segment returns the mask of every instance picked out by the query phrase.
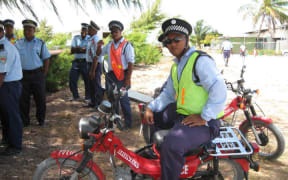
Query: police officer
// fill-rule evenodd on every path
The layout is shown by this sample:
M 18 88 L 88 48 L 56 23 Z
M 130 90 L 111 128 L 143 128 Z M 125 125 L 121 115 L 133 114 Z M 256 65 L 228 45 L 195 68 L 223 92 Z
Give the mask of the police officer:
M 112 20 L 108 25 L 111 32 L 112 38 L 113 40 L 111 41 L 101 49 L 101 46 L 104 45 L 103 41 L 99 41 L 98 45 L 97 54 L 101 56 L 108 55 L 108 69 L 109 71 L 106 79 L 106 83 L 111 83 L 111 78 L 116 84 L 119 89 L 123 87 L 129 90 L 131 83 L 131 78 L 133 67 L 135 61 L 134 57 L 135 59 L 134 49 L 131 43 L 126 40 L 122 35 L 124 28 L 123 24 L 119 21 Z M 125 129 L 130 129 L 132 126 L 132 119 L 130 103 L 128 96 L 127 94 L 120 99 L 121 108 L 123 112 L 125 120 Z M 117 110 L 119 114 L 119 106 Z
M 17 39 L 17 38 L 14 34 L 14 26 L 15 22 L 14 21 L 10 19 L 7 19 L 4 21 L 5 35 L 8 40 L 9 41 L 13 44 L 15 44 L 15 43 Z
M 144 117 L 147 123 L 154 124 L 153 112 L 158 112 L 164 109 L 167 105 L 176 101 L 176 110 L 177 114 L 174 120 L 174 126 L 165 137 L 164 141 L 161 145 L 160 151 L 161 177 L 162 180 L 174 180 L 179 179 L 185 160 L 184 154 L 189 151 L 196 148 L 202 144 L 207 142 L 219 135 L 219 122 L 217 119 L 222 116 L 226 98 L 227 90 L 225 83 L 218 70 L 214 61 L 207 54 L 197 51 L 192 47 L 190 48 L 188 44 L 190 35 L 192 31 L 191 25 L 185 21 L 176 18 L 166 20 L 162 25 L 163 34 L 159 38 L 163 45 L 169 49 L 170 53 L 174 55 L 175 59 L 166 85 L 160 95 L 153 101 L 149 104 Z
M 82 25 L 81 31 L 81 35 L 77 35 L 73 38 L 71 47 L 71 51 L 74 55 L 75 59 L 72 63 L 72 65 L 69 76 L 69 83 L 70 91 L 72 92 L 73 98 L 70 100 L 75 100 L 79 99 L 78 87 L 77 86 L 80 73 L 82 76 L 83 81 L 84 79 L 85 89 L 85 99 L 88 100 L 90 99 L 90 96 L 88 84 L 88 72 L 86 58 L 86 51 L 88 43 L 89 35 L 87 35 L 88 31 L 88 24 L 82 22 L 81 27 Z
M 11 44 L 4 36 L 4 26 L 2 21 L 0 21 L 0 118 L 2 121 L 2 140 L 1 145 L 6 145 L 5 150 L 0 152 L 0 156 L 6 156 L 15 155 L 20 153 L 22 148 L 22 122 L 21 117 L 19 111 L 19 101 L 21 93 L 22 87 L 20 81 L 22 78 L 22 73 L 20 57 L 16 47 Z
M 21 116 L 25 127 L 30 124 L 29 112 L 30 110 L 30 97 L 32 93 L 36 104 L 36 117 L 38 121 L 40 126 L 45 126 L 46 105 L 45 80 L 48 71 L 50 54 L 47 48 L 45 43 L 40 39 L 36 38 L 34 34 L 37 26 L 36 22 L 32 20 L 24 20 L 22 22 L 24 29 L 24 38 L 17 40 L 15 44 L 20 54 L 22 67 L 23 71 L 23 80 L 22 78 L 23 91 L 21 97 L 20 106 Z
M 97 44 L 99 40 L 99 38 L 97 35 L 97 31 L 101 29 L 99 27 L 95 22 L 91 21 L 88 27 L 88 33 L 90 37 L 88 43 L 88 45 L 86 53 L 86 60 L 88 65 L 89 79 L 90 96 L 91 100 L 86 107 L 90 107 L 97 108 L 97 107 L 101 102 L 103 98 L 103 92 L 101 84 L 101 78 L 102 70 L 100 65 L 98 64 L 102 63 L 102 62 L 98 60 L 98 56 L 96 54 Z

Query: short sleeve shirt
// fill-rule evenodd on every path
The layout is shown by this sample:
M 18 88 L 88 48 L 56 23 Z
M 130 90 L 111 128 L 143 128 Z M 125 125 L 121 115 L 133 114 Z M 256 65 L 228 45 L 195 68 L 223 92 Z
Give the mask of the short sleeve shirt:
M 43 66 L 43 61 L 51 57 L 51 56 L 46 46 L 45 42 L 35 37 L 30 41 L 29 41 L 24 38 L 17 40 L 15 45 L 19 52 L 21 59 L 22 69 L 27 70 L 31 70 L 36 69 Z

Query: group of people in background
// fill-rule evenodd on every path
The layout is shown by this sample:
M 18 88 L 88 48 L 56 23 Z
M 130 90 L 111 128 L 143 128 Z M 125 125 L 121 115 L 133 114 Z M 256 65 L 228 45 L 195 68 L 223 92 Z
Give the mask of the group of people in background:
M 105 83 L 105 87 L 108 87 L 109 83 L 115 83 L 118 89 L 123 88 L 129 89 L 131 85 L 131 77 L 135 60 L 135 56 L 134 49 L 131 43 L 125 39 L 122 35 L 124 28 L 123 24 L 119 21 L 112 20 L 108 25 L 112 39 L 109 43 L 104 46 L 104 42 L 98 37 L 97 33 L 100 29 L 98 25 L 94 21 L 90 21 L 90 24 L 82 23 L 81 26 L 81 34 L 73 37 L 71 48 L 71 53 L 73 53 L 75 58 L 73 61 L 69 76 L 69 85 L 72 93 L 72 97 L 70 100 L 80 100 L 77 84 L 81 74 L 85 87 L 85 101 L 88 103 L 82 107 L 94 108 L 96 111 L 103 99 L 104 90 L 101 84 L 102 66 L 104 62 L 104 56 L 107 55 L 108 72 L 106 74 Z M 124 115 L 125 123 L 124 129 L 130 129 L 132 126 L 132 116 L 129 98 L 127 93 L 125 96 L 120 98 L 120 103 L 123 114 Z M 119 105 L 116 110 L 119 115 Z
M 36 118 L 38 121 L 39 126 L 46 126 L 45 121 L 46 111 L 45 78 L 48 71 L 50 54 L 44 41 L 35 37 L 35 32 L 37 25 L 35 21 L 27 19 L 22 21 L 24 32 L 24 38 L 19 39 L 13 34 L 14 28 L 14 21 L 9 19 L 0 22 L 0 100 L 0 116 L 2 128 L 2 138 L 0 145 L 3 148 L 0 152 L 0 156 L 9 156 L 19 154 L 22 149 L 22 142 L 23 126 L 30 126 L 30 118 L 29 114 L 30 108 L 30 99 L 32 94 L 35 101 L 36 107 Z
M 20 153 L 22 149 L 22 143 L 23 127 L 30 126 L 30 115 L 29 117 L 31 95 L 33 95 L 36 106 L 36 118 L 38 121 L 38 125 L 43 127 L 47 125 L 45 121 L 46 113 L 46 91 L 45 82 L 48 71 L 50 54 L 44 41 L 35 37 L 35 32 L 37 24 L 34 20 L 26 20 L 22 21 L 24 32 L 24 38 L 19 39 L 13 34 L 14 30 L 14 21 L 8 19 L 4 21 L 0 21 L 0 116 L 2 128 L 2 139 L 0 143 L 0 156 L 7 156 L 16 155 Z M 112 21 L 108 24 L 112 39 L 108 44 L 104 46 L 104 42 L 98 37 L 97 33 L 100 29 L 98 25 L 91 20 L 89 24 L 81 23 L 81 34 L 73 37 L 71 48 L 71 52 L 75 58 L 72 62 L 72 66 L 69 75 L 69 86 L 72 93 L 71 101 L 80 99 L 77 86 L 80 75 L 81 75 L 85 85 L 85 101 L 88 103 L 82 107 L 89 107 L 97 110 L 97 108 L 103 99 L 104 90 L 101 84 L 102 64 L 104 60 L 104 55 L 107 55 L 108 71 L 105 81 L 106 86 L 113 81 L 119 89 L 123 88 L 129 89 L 131 85 L 131 77 L 135 58 L 134 49 L 131 43 L 124 39 L 122 32 L 124 28 L 123 24 L 118 21 Z M 130 129 L 132 126 L 132 118 L 130 102 L 127 94 L 120 99 L 121 108 L 125 118 L 125 129 Z M 119 106 L 117 110 L 119 114 Z

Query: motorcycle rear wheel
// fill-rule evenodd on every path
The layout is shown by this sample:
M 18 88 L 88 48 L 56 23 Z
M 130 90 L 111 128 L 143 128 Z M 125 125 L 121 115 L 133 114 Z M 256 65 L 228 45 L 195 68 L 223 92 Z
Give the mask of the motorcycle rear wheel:
M 244 172 L 241 166 L 236 162 L 232 160 L 228 159 L 219 159 L 219 165 L 218 176 L 217 176 L 219 180 L 227 180 L 225 179 L 234 180 L 243 180 L 244 178 Z M 206 171 L 210 168 L 213 168 L 213 160 L 210 160 L 205 162 L 198 167 L 197 172 L 202 171 Z M 211 180 L 215 178 L 211 177 L 207 176 L 209 177 L 200 177 L 202 179 L 204 179 Z M 194 177 L 196 178 L 191 178 L 193 179 L 198 178 L 200 178 L 199 177 Z
M 70 159 L 58 158 L 58 161 L 61 166 L 62 164 L 61 173 L 61 177 L 59 177 L 60 173 L 60 169 L 55 159 L 51 158 L 48 158 L 40 163 L 34 173 L 33 180 L 37 180 L 66 179 L 70 179 L 71 176 L 77 167 L 78 163 L 77 161 Z M 94 174 L 92 170 L 91 170 L 87 167 L 86 166 L 81 174 L 79 174 L 79 178 L 83 179 L 84 180 L 99 180 L 99 178 Z M 84 176 L 86 177 L 81 177 Z
M 258 155 L 268 160 L 275 160 L 280 157 L 283 153 L 285 148 L 285 141 L 283 136 L 279 129 L 272 123 L 268 125 L 262 121 L 256 120 L 255 119 L 254 124 L 255 128 L 258 134 L 262 133 L 261 132 L 265 133 L 261 136 L 263 138 L 259 138 L 264 141 L 265 141 L 265 145 L 260 145 L 258 144 L 260 149 Z M 251 126 L 247 123 L 240 128 L 240 129 L 243 134 L 247 139 L 250 142 L 256 142 L 255 137 L 251 129 Z

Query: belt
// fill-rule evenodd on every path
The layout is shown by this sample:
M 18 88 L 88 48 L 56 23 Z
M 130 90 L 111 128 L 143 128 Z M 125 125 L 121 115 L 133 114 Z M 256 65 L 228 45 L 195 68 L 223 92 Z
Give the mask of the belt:
M 23 73 L 27 73 L 31 74 L 32 73 L 43 72 L 43 71 L 42 67 L 37 68 L 32 70 L 23 70 Z
M 110 74 L 115 72 L 112 70 L 107 72 Z M 128 69 L 127 69 L 123 71 L 125 72 L 124 73 L 128 72 Z
M 14 81 L 3 82 L 6 84 L 10 84 L 17 83 L 20 81 L 18 80 L 16 80 Z
M 75 61 L 79 63 L 84 62 L 86 62 L 86 59 L 84 58 L 78 58 L 80 59 L 75 59 Z

